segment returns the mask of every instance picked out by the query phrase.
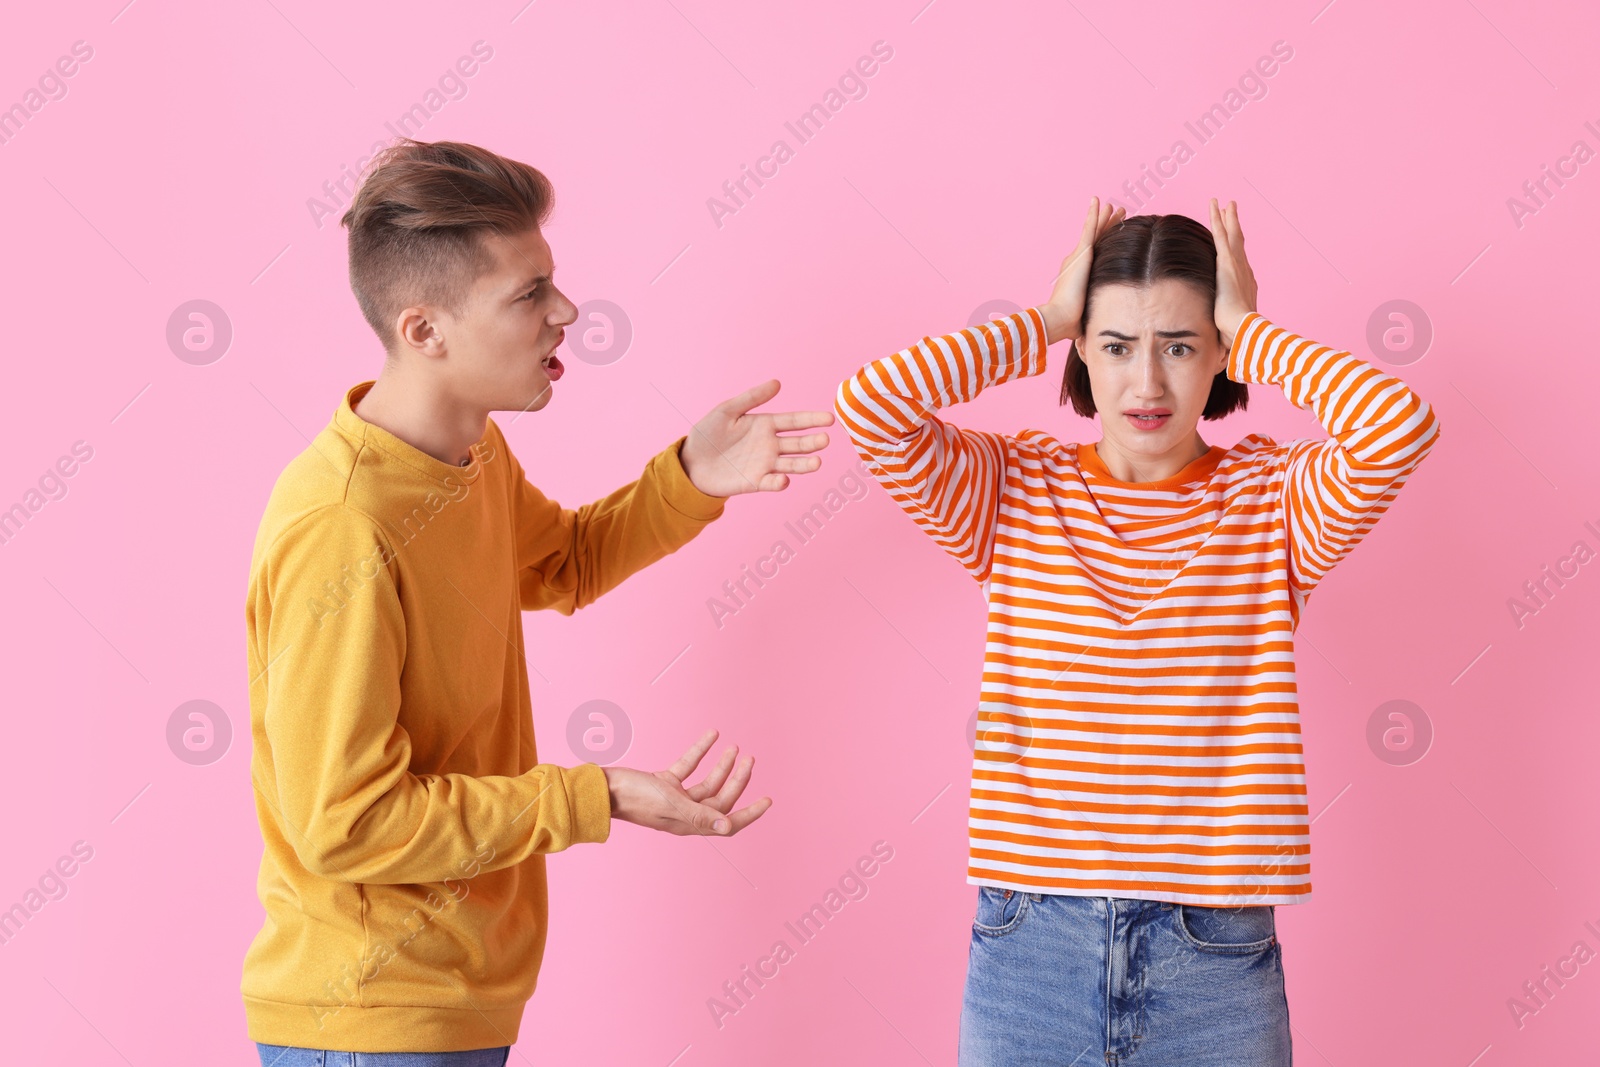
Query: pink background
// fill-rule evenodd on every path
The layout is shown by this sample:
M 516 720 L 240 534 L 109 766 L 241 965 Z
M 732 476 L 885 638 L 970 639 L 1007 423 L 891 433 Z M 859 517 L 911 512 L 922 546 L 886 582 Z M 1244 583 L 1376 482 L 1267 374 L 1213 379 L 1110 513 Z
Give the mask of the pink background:
M 588 501 L 631 479 L 711 404 L 774 375 L 784 389 L 772 408 L 829 408 L 837 382 L 866 361 L 965 323 L 987 300 L 1037 303 L 1073 245 L 1089 195 L 1118 196 L 1131 210 L 1205 216 L 1207 197 L 1238 200 L 1266 315 L 1297 332 L 1377 360 L 1366 335 L 1374 309 L 1395 298 L 1418 304 L 1433 324 L 1430 351 L 1395 370 L 1437 408 L 1442 442 L 1377 529 L 1319 589 L 1298 635 L 1313 828 L 1315 901 L 1279 911 L 1298 1063 L 1487 1065 L 1569 1062 L 1592 1052 L 1600 963 L 1587 964 L 1520 1029 L 1506 1004 L 1581 941 L 1600 951 L 1594 664 L 1600 565 L 1589 563 L 1519 628 L 1507 603 L 1580 540 L 1600 549 L 1600 473 L 1580 438 L 1598 386 L 1592 324 L 1600 163 L 1590 162 L 1519 226 L 1508 200 L 1581 141 L 1600 149 L 1591 4 L 27 4 L 0 39 L 0 105 L 18 100 L 75 40 L 94 54 L 0 151 L 9 304 L 0 508 L 19 502 L 80 439 L 94 455 L 0 552 L 7 769 L 0 908 L 19 901 L 77 840 L 94 853 L 0 953 L 0 1046 L 10 1063 L 254 1063 L 238 992 L 240 958 L 259 924 L 242 604 L 251 545 L 271 483 L 382 357 L 346 286 L 344 231 L 306 206 L 479 39 L 494 52 L 418 136 L 469 140 L 539 165 L 558 188 L 549 230 L 565 291 L 623 306 L 635 330 L 624 357 L 604 366 L 569 358 L 548 409 L 502 425 L 537 485 L 565 504 Z M 719 630 L 707 599 L 821 499 L 855 460 L 836 427 L 820 472 L 735 500 L 698 541 L 573 617 L 526 617 L 542 758 L 576 764 L 569 714 L 591 699 L 620 705 L 636 732 L 624 764 L 666 764 L 712 724 L 759 759 L 752 794 L 776 799 L 760 824 L 730 842 L 614 832 L 551 860 L 553 932 L 514 1064 L 953 1063 L 974 889 L 965 883 L 966 728 L 978 692 L 984 604 L 977 586 L 873 485 Z M 895 856 L 851 904 L 720 1030 L 705 1005 L 879 839 Z M 1294 55 L 1142 208 L 1120 193 L 1281 39 Z M 1095 441 L 1099 428 L 1056 406 L 1059 370 L 994 391 L 953 421 Z M 1321 435 L 1310 416 L 1258 385 L 1247 414 L 1201 426 L 1208 443 Z M 233 746 L 213 764 L 176 759 L 165 741 L 175 708 L 195 698 L 224 708 Z M 209 365 L 182 362 L 166 344 L 168 317 L 205 298 L 224 308 L 234 336 Z M 783 129 L 881 39 L 894 55 L 810 144 Z M 1418 705 L 1436 733 L 1421 761 L 1392 766 L 1367 742 L 1379 705 Z M 763 189 L 718 228 L 705 203 L 782 136 L 797 150 Z

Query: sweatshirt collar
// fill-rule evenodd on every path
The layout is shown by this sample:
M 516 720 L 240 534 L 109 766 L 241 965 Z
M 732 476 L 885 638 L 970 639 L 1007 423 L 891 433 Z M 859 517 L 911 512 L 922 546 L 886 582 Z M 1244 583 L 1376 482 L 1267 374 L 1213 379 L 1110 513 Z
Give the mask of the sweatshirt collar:
M 353 409 L 375 384 L 375 380 L 367 380 L 348 389 L 334 416 L 335 425 L 348 435 L 382 450 L 431 480 L 444 484 L 456 484 L 475 481 L 483 469 L 482 454 L 489 450 L 489 439 L 494 430 L 487 426 L 484 436 L 470 448 L 472 459 L 467 465 L 455 465 L 439 459 L 421 450 L 386 430 L 361 418 Z

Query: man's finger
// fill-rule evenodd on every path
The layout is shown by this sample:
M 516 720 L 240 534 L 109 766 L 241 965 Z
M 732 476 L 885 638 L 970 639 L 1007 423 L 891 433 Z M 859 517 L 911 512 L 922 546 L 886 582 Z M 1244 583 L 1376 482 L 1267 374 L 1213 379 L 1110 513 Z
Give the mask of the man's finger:
M 702 801 L 720 789 L 729 771 L 733 768 L 737 753 L 737 746 L 729 746 L 720 758 L 718 762 L 701 782 L 692 787 L 685 789 L 689 796 L 697 802 Z
M 774 470 L 786 474 L 808 473 L 819 468 L 821 464 L 820 457 L 804 457 L 796 458 L 780 457 L 775 461 Z
M 706 802 L 724 813 L 733 807 L 748 784 L 753 770 L 754 757 L 746 756 L 738 765 L 716 796 Z
M 777 437 L 778 453 L 784 454 L 807 453 L 817 451 L 825 447 L 829 441 L 828 435 L 824 433 L 818 433 L 799 436 Z
M 708 730 L 686 753 L 667 770 L 681 781 L 693 772 L 695 768 L 717 738 L 717 732 L 714 728 Z
M 726 836 L 730 836 L 738 832 L 756 820 L 771 807 L 772 802 L 770 797 L 763 797 L 754 803 L 725 817 L 730 821 L 731 827 Z
M 834 413 L 830 411 L 795 411 L 770 413 L 774 429 L 781 432 L 830 425 L 835 421 Z
M 691 832 L 696 835 L 705 836 L 726 836 L 734 830 L 724 813 L 706 803 L 697 804 L 687 820 Z M 717 829 L 719 823 L 724 825 L 724 829 Z
M 744 414 L 752 408 L 769 401 L 781 390 L 778 379 L 771 379 L 726 400 L 718 407 L 728 414 Z

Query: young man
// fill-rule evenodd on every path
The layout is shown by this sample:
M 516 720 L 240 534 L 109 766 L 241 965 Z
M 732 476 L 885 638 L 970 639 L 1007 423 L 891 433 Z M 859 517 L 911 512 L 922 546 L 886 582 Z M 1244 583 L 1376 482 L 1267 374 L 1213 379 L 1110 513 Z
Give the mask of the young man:
M 250 1034 L 267 1066 L 322 1064 L 328 1050 L 394 1055 L 405 1064 L 503 1065 L 536 982 L 547 934 L 546 854 L 583 842 L 605 842 L 614 818 L 677 834 L 735 834 L 767 810 L 769 797 L 734 811 L 754 762 L 730 747 L 701 783 L 684 785 L 717 736 L 710 730 L 664 772 L 538 762 L 520 612 L 547 608 L 569 615 L 694 537 L 734 494 L 785 489 L 790 475 L 817 470 L 827 434 L 779 435 L 831 424 L 831 412 L 749 413 L 779 391 L 773 380 L 726 401 L 648 462 L 639 479 L 577 510 L 563 508 L 531 485 L 489 412 L 542 410 L 564 370 L 555 354 L 577 310 L 553 282 L 554 261 L 540 229 L 552 205 L 550 183 L 535 169 L 468 144 L 402 141 L 382 155 L 347 212 L 351 288 L 389 355 L 379 378 L 350 388 L 329 424 L 276 482 L 253 549 L 246 609 L 256 807 L 265 846 L 257 887 L 267 918 L 246 954 L 241 986 Z

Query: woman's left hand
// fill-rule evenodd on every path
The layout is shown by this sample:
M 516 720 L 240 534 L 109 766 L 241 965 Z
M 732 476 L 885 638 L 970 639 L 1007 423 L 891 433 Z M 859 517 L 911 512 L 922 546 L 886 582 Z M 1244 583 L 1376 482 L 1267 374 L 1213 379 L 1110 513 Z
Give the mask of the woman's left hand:
M 1257 284 L 1247 259 L 1235 201 L 1230 201 L 1227 209 L 1220 209 L 1216 197 L 1210 200 L 1211 228 L 1217 251 L 1217 292 L 1214 311 L 1215 322 L 1226 350 L 1231 351 L 1235 335 L 1247 314 L 1257 310 Z

